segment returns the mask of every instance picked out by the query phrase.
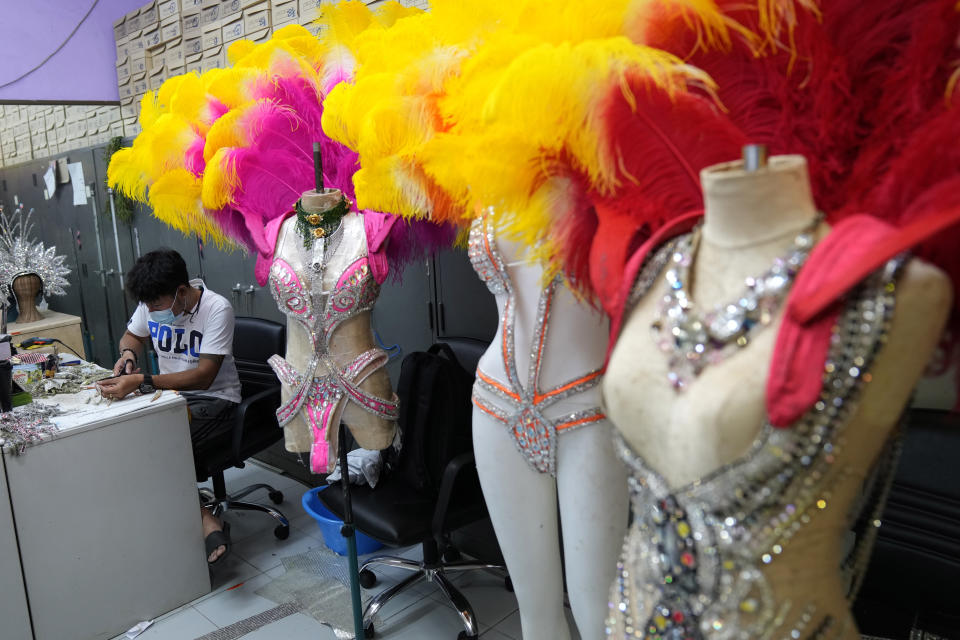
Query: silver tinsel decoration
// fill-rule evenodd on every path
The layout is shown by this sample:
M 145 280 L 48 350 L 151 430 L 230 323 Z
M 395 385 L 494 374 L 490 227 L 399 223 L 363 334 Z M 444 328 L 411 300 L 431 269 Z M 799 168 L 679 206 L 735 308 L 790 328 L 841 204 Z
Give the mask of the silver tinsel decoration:
M 44 295 L 66 295 L 65 287 L 69 285 L 66 277 L 72 271 L 64 265 L 65 256 L 56 254 L 56 247 L 45 248 L 42 242 L 31 240 L 33 208 L 25 216 L 21 204 L 9 218 L 0 205 L 0 285 L 7 294 L 11 292 L 14 279 L 22 275 L 35 274 L 42 279 Z

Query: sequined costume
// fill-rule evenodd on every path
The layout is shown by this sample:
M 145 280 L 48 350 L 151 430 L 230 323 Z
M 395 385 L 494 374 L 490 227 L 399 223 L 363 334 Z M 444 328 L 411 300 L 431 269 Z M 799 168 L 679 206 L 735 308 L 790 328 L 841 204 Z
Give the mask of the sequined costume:
M 869 379 L 869 369 L 886 336 L 894 305 L 893 284 L 903 262 L 896 258 L 874 273 L 849 296 L 834 326 L 834 334 L 823 369 L 821 393 L 816 403 L 788 428 L 776 428 L 768 420 L 745 455 L 698 480 L 674 489 L 617 435 L 618 453 L 629 468 L 634 521 L 624 544 L 613 589 L 606 632 L 609 637 L 682 639 L 828 638 L 842 636 L 845 623 L 805 602 L 792 602 L 778 595 L 763 573 L 831 500 L 831 491 L 851 475 L 842 447 L 844 430 L 855 409 L 863 379 Z M 848 598 L 852 599 L 875 536 L 875 523 L 886 494 L 898 448 L 895 436 L 889 440 L 868 484 L 866 507 L 851 515 L 858 529 L 857 544 L 843 562 L 843 569 L 850 584 Z M 673 253 L 676 240 L 647 257 L 630 295 L 629 308 L 650 290 Z
M 516 294 L 502 256 L 497 247 L 493 223 L 488 214 L 474 219 L 470 230 L 468 254 L 473 267 L 494 295 L 506 295 L 501 321 L 502 355 L 507 381 L 501 381 L 478 368 L 472 401 L 479 409 L 505 425 L 518 449 L 530 465 L 539 472 L 556 476 L 556 451 L 558 434 L 606 419 L 599 406 L 575 411 L 553 419 L 543 416 L 544 409 L 567 398 L 597 387 L 601 375 L 599 368 L 548 390 L 540 389 L 540 378 L 552 307 L 558 288 L 563 285 L 558 277 L 553 280 L 539 294 L 535 329 L 530 347 L 530 358 L 525 384 L 521 383 L 516 360 L 515 330 Z M 486 400 L 490 396 L 497 398 L 496 403 Z
M 276 411 L 280 426 L 286 425 L 301 411 L 312 432 L 313 440 L 310 455 L 311 468 L 318 473 L 328 473 L 335 462 L 337 429 L 346 401 L 353 402 L 365 410 L 385 420 L 396 421 L 398 414 L 398 404 L 396 396 L 388 400 L 364 392 L 359 386 L 366 378 L 386 364 L 389 356 L 379 348 L 370 349 L 360 354 L 344 367 L 339 367 L 329 352 L 330 340 L 337 328 L 346 320 L 373 309 L 380 289 L 371 269 L 369 257 L 365 255 L 351 263 L 339 277 L 331 292 L 305 286 L 299 274 L 286 260 L 278 257 L 274 259 L 269 276 L 269 286 L 279 308 L 303 328 L 309 337 L 313 352 L 305 369 L 301 372 L 279 355 L 272 356 L 269 362 L 283 384 L 292 390 L 291 397 Z M 318 368 L 327 374 L 317 376 Z

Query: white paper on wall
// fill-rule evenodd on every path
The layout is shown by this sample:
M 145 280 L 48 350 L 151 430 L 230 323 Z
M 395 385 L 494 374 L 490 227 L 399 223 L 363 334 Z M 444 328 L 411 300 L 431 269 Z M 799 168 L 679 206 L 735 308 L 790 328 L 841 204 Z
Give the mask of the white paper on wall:
M 83 172 L 82 163 L 68 163 L 68 168 L 70 175 L 73 188 L 73 204 L 76 206 L 87 205 L 86 188 Z
M 56 189 L 56 181 L 55 176 L 54 165 L 52 162 L 43 176 L 46 192 L 46 199 L 52 198 Z

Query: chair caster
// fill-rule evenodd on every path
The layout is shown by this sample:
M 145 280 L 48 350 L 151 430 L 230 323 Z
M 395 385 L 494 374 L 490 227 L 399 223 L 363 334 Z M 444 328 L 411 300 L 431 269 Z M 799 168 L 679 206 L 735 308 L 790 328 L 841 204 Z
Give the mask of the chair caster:
M 375 630 L 372 622 L 364 626 L 364 637 L 368 639 L 375 637 Z
M 268 496 L 271 501 L 276 505 L 278 505 L 282 503 L 284 499 L 283 493 L 278 490 L 269 492 Z
M 274 534 L 276 538 L 280 540 L 284 540 L 288 538 L 290 533 L 289 525 L 278 525 L 274 530 Z
M 504 584 L 505 588 L 508 592 L 513 593 L 514 589 L 513 583 L 511 578 L 509 575 L 504 578 Z
M 458 640 L 477 640 L 478 636 L 476 635 L 470 635 L 465 631 L 461 631 L 458 635 Z
M 459 561 L 462 557 L 461 553 L 457 548 L 449 547 L 443 554 L 443 560 L 450 563 Z
M 358 579 L 360 586 L 365 589 L 369 589 L 373 587 L 377 584 L 377 577 L 375 573 L 368 569 L 364 569 L 359 572 Z

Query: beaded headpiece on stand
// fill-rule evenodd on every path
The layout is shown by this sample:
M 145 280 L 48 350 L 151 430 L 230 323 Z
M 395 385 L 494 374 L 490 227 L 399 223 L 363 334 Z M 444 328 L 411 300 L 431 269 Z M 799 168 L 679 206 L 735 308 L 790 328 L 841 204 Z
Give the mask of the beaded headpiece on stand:
M 41 279 L 45 295 L 66 296 L 65 287 L 70 285 L 66 277 L 72 271 L 64 265 L 65 256 L 56 254 L 56 247 L 46 248 L 42 242 L 31 239 L 33 208 L 25 214 L 21 204 L 9 218 L 0 205 L 0 285 L 4 296 L 11 294 L 14 280 L 22 275 L 35 274 Z

